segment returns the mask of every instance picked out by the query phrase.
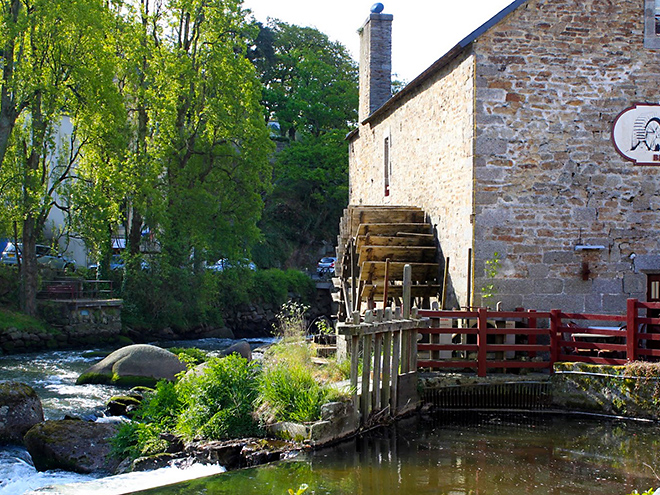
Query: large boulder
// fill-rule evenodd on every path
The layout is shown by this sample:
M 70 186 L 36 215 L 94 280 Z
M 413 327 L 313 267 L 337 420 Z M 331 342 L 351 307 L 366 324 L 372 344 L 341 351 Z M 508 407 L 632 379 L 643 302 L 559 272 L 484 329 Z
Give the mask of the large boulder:
M 26 384 L 14 382 L 2 382 L 0 385 L 0 443 L 15 443 L 19 444 L 23 442 L 23 437 L 28 430 L 35 425 L 44 421 L 44 416 L 41 402 L 35 391 Z
M 95 383 L 111 384 L 129 387 L 139 385 L 153 386 L 157 382 L 162 379 L 173 381 L 178 373 L 186 370 L 185 364 L 181 362 L 175 354 L 156 346 L 143 344 L 138 344 L 125 347 L 113 352 L 100 362 L 90 367 L 82 373 L 78 379 L 76 384 Z
M 45 422 L 35 425 L 25 434 L 24 441 L 26 447 L 32 458 L 35 468 L 40 471 L 59 469 L 85 474 L 94 473 L 113 473 L 119 464 L 119 460 L 111 455 L 111 440 L 117 433 L 119 425 L 110 423 L 97 423 L 79 420 L 66 419 Z

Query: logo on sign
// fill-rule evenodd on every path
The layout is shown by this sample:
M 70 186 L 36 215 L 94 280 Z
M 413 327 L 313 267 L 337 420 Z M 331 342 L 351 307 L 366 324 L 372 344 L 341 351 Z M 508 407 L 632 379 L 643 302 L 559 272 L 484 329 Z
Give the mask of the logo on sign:
M 612 133 L 613 142 L 616 149 L 624 158 L 640 165 L 660 165 L 660 105 L 648 104 L 637 104 L 620 113 L 615 120 Z

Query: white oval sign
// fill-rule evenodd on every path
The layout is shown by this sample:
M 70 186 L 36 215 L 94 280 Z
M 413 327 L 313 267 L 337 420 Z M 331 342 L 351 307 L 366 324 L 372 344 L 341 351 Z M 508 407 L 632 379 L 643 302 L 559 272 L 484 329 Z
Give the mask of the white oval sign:
M 636 104 L 619 114 L 615 120 L 612 132 L 612 137 L 615 148 L 626 159 L 641 165 L 660 165 L 660 105 L 652 104 Z

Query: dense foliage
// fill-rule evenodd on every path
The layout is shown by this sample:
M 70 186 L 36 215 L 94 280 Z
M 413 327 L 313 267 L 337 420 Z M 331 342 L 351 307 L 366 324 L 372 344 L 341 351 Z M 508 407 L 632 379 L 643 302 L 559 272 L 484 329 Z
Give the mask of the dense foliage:
M 358 88 L 357 66 L 341 44 L 333 42 L 316 29 L 291 25 L 273 19 L 267 26 L 262 26 L 250 56 L 254 63 L 263 84 L 262 102 L 268 119 L 274 123 L 273 137 L 280 142 L 280 149 L 274 158 L 273 189 L 266 197 L 265 211 L 260 226 L 264 234 L 264 240 L 254 251 L 255 260 L 265 266 L 305 266 L 316 260 L 317 253 L 322 247 L 334 246 L 340 218 L 348 197 L 348 151 L 345 137 L 357 120 Z
M 117 295 L 125 298 L 122 316 L 124 323 L 131 328 L 146 330 L 168 326 L 176 330 L 191 328 L 202 325 L 215 326 L 223 325 L 225 316 L 236 312 L 243 305 L 251 303 L 268 304 L 277 307 L 286 302 L 293 293 L 307 304 L 311 303 L 315 294 L 315 285 L 308 275 L 294 269 L 284 270 L 275 269 L 263 270 L 251 270 L 245 267 L 237 267 L 219 272 L 208 270 L 198 273 L 179 271 L 177 277 L 178 282 L 176 290 L 163 290 L 162 277 L 158 274 L 162 267 L 155 265 L 148 270 L 140 270 L 133 274 L 130 297 L 126 297 L 125 292 L 120 291 Z M 122 288 L 122 271 L 111 273 L 115 278 L 115 287 Z

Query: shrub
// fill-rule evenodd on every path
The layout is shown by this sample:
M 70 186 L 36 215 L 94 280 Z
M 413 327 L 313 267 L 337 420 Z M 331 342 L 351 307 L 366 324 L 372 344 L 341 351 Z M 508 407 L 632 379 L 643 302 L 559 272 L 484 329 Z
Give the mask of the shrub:
M 146 393 L 144 398 L 134 415 L 135 421 L 123 424 L 116 437 L 112 440 L 113 455 L 123 458 L 125 457 L 136 458 L 142 456 L 152 455 L 163 451 L 167 446 L 167 442 L 160 437 L 161 433 L 172 430 L 176 424 L 176 419 L 182 406 L 178 398 L 175 384 L 166 380 L 162 380 L 156 385 L 156 389 Z
M 17 267 L 0 264 L 0 304 L 17 308 L 19 304 L 19 275 Z
M 311 369 L 303 364 L 284 361 L 279 361 L 263 371 L 260 382 L 260 410 L 262 418 L 265 422 L 286 421 L 308 422 L 320 419 L 321 406 L 327 401 L 328 393 L 327 389 L 318 383 L 315 379 Z
M 112 455 L 122 459 L 127 457 L 133 459 L 140 457 L 158 454 L 164 451 L 167 447 L 167 442 L 161 438 L 161 434 L 164 430 L 162 426 L 156 423 L 142 423 L 136 421 L 122 424 L 117 434 L 112 440 Z
M 309 276 L 300 271 L 292 269 L 285 270 L 273 269 L 256 271 L 250 293 L 251 299 L 261 302 L 268 303 L 278 306 L 286 302 L 292 293 L 298 296 L 305 302 L 311 302 L 315 291 L 315 285 Z
M 188 439 L 199 437 L 210 439 L 226 439 L 260 434 L 260 430 L 253 416 L 253 405 L 257 397 L 257 375 L 259 371 L 257 363 L 248 361 L 237 355 L 230 355 L 223 359 L 213 358 L 206 363 L 203 370 L 185 376 L 177 385 L 177 391 L 182 407 L 177 420 L 176 430 Z

